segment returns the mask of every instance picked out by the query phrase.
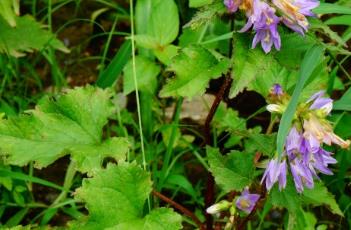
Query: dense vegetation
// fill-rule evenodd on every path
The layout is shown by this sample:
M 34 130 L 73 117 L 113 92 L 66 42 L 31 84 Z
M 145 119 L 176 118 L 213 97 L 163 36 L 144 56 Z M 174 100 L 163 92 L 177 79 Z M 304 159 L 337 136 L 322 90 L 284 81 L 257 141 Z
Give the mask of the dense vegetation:
M 145 229 L 149 230 L 204 229 L 351 229 L 351 154 L 350 150 L 351 124 L 351 50 L 351 2 L 347 0 L 332 1 L 304 0 L 20 0 L 0 0 L 0 229 Z

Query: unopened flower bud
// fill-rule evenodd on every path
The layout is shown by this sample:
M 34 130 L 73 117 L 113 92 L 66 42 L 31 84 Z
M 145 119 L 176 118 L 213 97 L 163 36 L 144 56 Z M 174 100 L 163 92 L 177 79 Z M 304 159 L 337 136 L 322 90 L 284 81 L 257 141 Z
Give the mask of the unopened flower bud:
M 216 214 L 222 211 L 229 209 L 231 205 L 231 203 L 226 200 L 223 200 L 218 203 L 211 206 L 206 209 L 206 212 L 209 214 Z
M 266 106 L 266 108 L 269 112 L 274 113 L 282 113 L 283 111 L 283 109 L 281 105 L 275 104 L 270 104 Z

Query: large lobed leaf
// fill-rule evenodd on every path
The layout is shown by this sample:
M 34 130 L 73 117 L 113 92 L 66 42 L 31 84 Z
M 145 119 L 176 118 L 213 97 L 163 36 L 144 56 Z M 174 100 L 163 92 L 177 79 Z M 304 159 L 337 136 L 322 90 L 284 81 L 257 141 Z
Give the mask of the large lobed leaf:
M 25 52 L 31 52 L 34 50 L 40 50 L 47 47 L 52 47 L 55 49 L 65 52 L 69 52 L 69 51 L 60 40 L 57 39 L 52 33 L 47 30 L 43 30 L 43 25 L 35 21 L 35 19 L 30 16 L 25 16 L 21 17 L 16 17 L 16 27 L 12 27 L 0 16 L 0 53 L 6 53 L 16 57 L 23 56 Z
M 89 212 L 89 216 L 80 222 L 73 222 L 70 228 L 77 229 L 122 229 L 167 230 L 176 230 L 181 228 L 181 217 L 170 209 L 166 208 L 161 208 L 153 210 L 148 214 L 144 216 L 143 213 L 145 202 L 152 189 L 152 184 L 149 174 L 134 163 L 129 163 L 121 162 L 118 166 L 110 164 L 106 169 L 99 170 L 93 178 L 88 179 L 84 179 L 82 187 L 77 190 L 76 194 L 76 198 L 84 201 Z
M 207 86 L 210 80 L 218 77 L 225 72 L 226 72 L 229 67 L 229 61 L 225 59 L 218 60 L 210 51 L 202 47 L 198 46 L 192 46 L 182 49 L 181 53 L 177 56 L 173 58 L 173 61 L 169 67 L 168 71 L 174 71 L 176 75 L 174 79 L 170 79 L 161 91 L 160 94 L 162 97 L 177 96 L 192 97 L 204 93 Z
M 5 163 L 23 166 L 34 160 L 36 167 L 45 167 L 64 155 L 71 154 L 71 158 L 77 163 L 78 169 L 84 172 L 90 172 L 100 167 L 102 160 L 106 157 L 112 157 L 117 160 L 124 159 L 129 145 L 125 138 L 112 138 L 106 141 L 102 141 L 102 129 L 107 124 L 109 116 L 113 114 L 114 107 L 110 99 L 111 95 L 110 91 L 87 86 L 83 88 L 77 88 L 55 98 L 46 97 L 40 101 L 36 108 L 18 116 L 0 120 L 0 155 L 5 157 Z

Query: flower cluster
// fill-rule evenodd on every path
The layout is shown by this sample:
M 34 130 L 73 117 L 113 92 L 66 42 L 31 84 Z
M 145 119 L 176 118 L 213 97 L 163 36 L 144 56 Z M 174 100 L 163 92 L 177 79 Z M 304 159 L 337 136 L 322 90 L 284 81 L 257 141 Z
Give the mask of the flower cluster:
M 319 5 L 319 0 L 273 0 L 270 2 L 263 0 L 224 0 L 224 3 L 230 13 L 235 13 L 239 8 L 245 11 L 248 20 L 245 26 L 239 32 L 245 32 L 252 27 L 256 34 L 253 40 L 253 49 L 260 42 L 263 49 L 266 53 L 270 52 L 273 45 L 278 51 L 281 46 L 280 36 L 278 32 L 278 24 L 281 22 L 291 29 L 300 34 L 303 35 L 308 29 L 309 24 L 306 16 L 314 16 L 314 14 L 310 11 Z
M 261 183 L 265 181 L 267 190 L 270 190 L 275 183 L 279 182 L 279 189 L 283 189 L 286 185 L 287 171 L 289 166 L 297 191 L 301 193 L 305 187 L 310 188 L 314 188 L 314 178 L 318 179 L 318 173 L 333 175 L 332 171 L 328 168 L 329 164 L 335 164 L 337 161 L 331 156 L 334 154 L 323 149 L 323 143 L 328 145 L 335 144 L 347 149 L 351 142 L 344 140 L 335 134 L 330 123 L 326 118 L 332 110 L 333 103 L 332 99 L 324 97 L 324 92 L 322 91 L 315 94 L 307 101 L 299 106 L 295 115 L 295 119 L 292 127 L 286 139 L 285 146 L 285 151 L 279 159 L 276 157 L 269 162 L 262 179 Z M 277 103 L 268 105 L 267 108 L 270 112 L 281 113 L 285 110 L 289 97 L 283 93 L 279 86 L 276 85 L 272 91 L 272 96 Z

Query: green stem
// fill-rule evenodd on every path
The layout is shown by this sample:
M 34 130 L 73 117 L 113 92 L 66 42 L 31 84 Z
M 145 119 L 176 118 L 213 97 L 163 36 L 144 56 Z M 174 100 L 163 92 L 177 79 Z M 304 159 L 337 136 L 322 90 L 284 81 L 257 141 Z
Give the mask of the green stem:
M 72 185 L 74 177 L 76 173 L 76 163 L 73 161 L 71 161 L 67 169 L 64 181 L 63 187 L 64 189 L 50 206 L 51 207 L 52 207 L 56 205 L 66 198 L 67 194 L 70 189 L 70 188 Z
M 183 99 L 184 98 L 180 97 L 177 103 L 175 108 L 174 119 L 172 123 L 172 129 L 171 134 L 167 148 L 166 152 L 161 171 L 160 177 L 160 181 L 158 185 L 158 191 L 161 191 L 161 189 L 167 177 L 167 169 L 169 166 L 171 158 L 173 151 L 173 147 L 175 140 L 176 136 L 176 132 L 178 127 L 180 116 L 181 109 L 183 101 Z
M 135 42 L 134 35 L 135 37 L 134 28 L 134 9 L 133 0 L 130 0 L 130 15 L 131 33 L 132 53 L 132 61 L 133 73 L 133 77 L 135 88 L 136 97 L 137 109 L 138 116 L 139 130 L 141 144 L 142 158 L 144 171 L 145 170 L 147 169 L 145 153 L 144 145 L 144 141 L 142 125 L 141 112 L 140 107 L 140 103 L 138 89 L 138 83 L 136 73 L 136 67 L 135 48 Z

